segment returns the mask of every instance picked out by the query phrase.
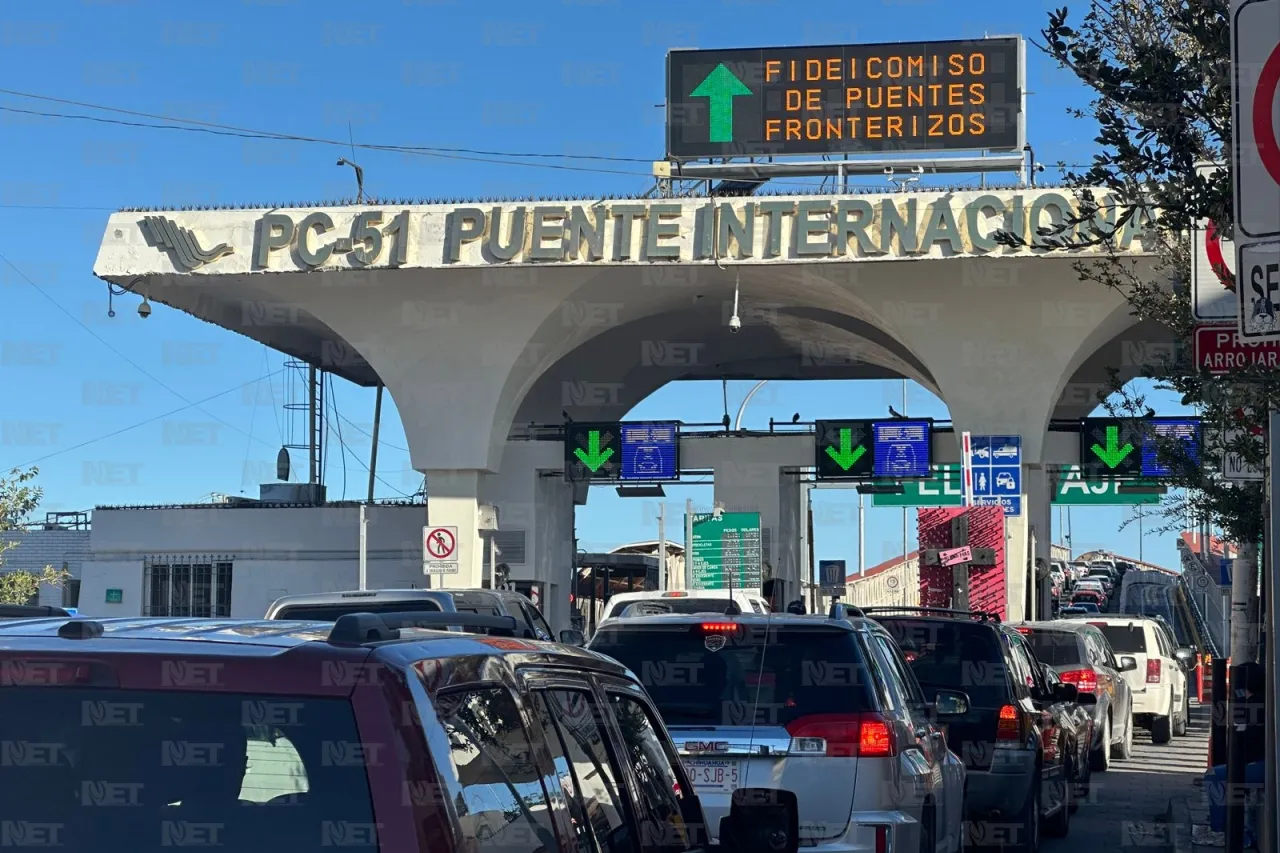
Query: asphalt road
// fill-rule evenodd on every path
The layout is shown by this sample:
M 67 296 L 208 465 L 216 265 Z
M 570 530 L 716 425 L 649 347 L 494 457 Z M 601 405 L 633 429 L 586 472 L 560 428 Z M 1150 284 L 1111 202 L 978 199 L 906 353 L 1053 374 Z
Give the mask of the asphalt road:
M 1094 775 L 1090 797 L 1073 817 L 1068 837 L 1061 839 L 1044 838 L 1042 846 L 1043 853 L 1100 852 L 1134 847 L 1160 848 L 1169 846 L 1168 828 L 1162 821 L 1172 797 L 1195 797 L 1198 790 L 1192 782 L 1206 771 L 1209 734 L 1209 709 L 1192 704 L 1192 723 L 1186 736 L 1174 739 L 1165 746 L 1152 745 L 1148 732 L 1135 728 L 1134 755 L 1127 761 L 1114 760 L 1109 771 Z

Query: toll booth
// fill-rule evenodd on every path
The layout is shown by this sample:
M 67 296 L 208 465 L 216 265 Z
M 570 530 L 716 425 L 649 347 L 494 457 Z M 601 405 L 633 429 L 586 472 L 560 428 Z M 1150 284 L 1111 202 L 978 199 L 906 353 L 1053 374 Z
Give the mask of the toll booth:
M 575 562 L 576 580 L 574 594 L 575 620 L 588 635 L 594 633 L 599 617 L 610 598 L 616 593 L 657 590 L 660 582 L 660 557 L 637 554 L 587 553 L 579 552 Z

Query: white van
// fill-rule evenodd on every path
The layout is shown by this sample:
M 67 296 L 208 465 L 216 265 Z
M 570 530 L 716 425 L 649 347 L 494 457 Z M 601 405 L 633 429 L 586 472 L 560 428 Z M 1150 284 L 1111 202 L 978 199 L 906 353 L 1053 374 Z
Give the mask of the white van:
M 1175 647 L 1165 626 L 1153 619 L 1129 616 L 1114 616 L 1090 619 L 1088 623 L 1098 627 L 1108 640 L 1117 656 L 1132 655 L 1137 661 L 1136 669 L 1123 673 L 1132 691 L 1134 721 L 1150 730 L 1154 744 L 1166 744 L 1175 736 L 1186 735 L 1189 718 L 1189 697 L 1187 670 L 1195 661 L 1195 650 Z
M 600 621 L 627 615 L 626 611 L 630 608 L 632 615 L 640 615 L 641 608 L 631 608 L 634 604 L 641 602 L 654 604 L 653 612 L 684 614 L 705 613 L 724 613 L 731 598 L 744 614 L 772 612 L 768 602 L 758 592 L 735 590 L 731 594 L 729 590 L 669 590 L 665 591 L 642 591 L 613 594 L 600 617 Z

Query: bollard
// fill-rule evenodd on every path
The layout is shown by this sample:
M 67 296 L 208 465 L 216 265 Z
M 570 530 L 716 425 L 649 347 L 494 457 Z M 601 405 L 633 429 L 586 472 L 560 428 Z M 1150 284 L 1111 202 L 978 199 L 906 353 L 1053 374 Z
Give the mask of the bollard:
M 1214 658 L 1211 664 L 1211 733 L 1208 763 L 1209 769 L 1226 762 L 1226 720 L 1228 687 L 1227 682 L 1227 662 L 1221 658 Z

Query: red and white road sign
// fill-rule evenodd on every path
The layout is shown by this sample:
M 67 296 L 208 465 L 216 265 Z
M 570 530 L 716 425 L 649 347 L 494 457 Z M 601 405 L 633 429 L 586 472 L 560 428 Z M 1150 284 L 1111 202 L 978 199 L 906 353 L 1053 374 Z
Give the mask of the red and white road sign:
M 458 531 L 457 526 L 424 526 L 423 531 L 423 560 L 425 573 L 453 574 L 459 572 L 457 551 Z
M 1280 370 L 1280 341 L 1247 342 L 1241 339 L 1235 326 L 1197 326 L 1194 333 L 1194 355 L 1197 367 L 1207 370 L 1213 375 L 1221 376 L 1239 371 L 1256 364 L 1267 369 Z
M 943 550 L 939 552 L 939 561 L 943 567 L 951 566 L 970 561 L 972 560 L 972 551 L 971 546 L 964 546 L 956 548 Z
M 1280 0 L 1233 0 L 1231 17 L 1234 85 L 1234 129 L 1233 156 L 1237 245 L 1252 239 L 1280 237 L 1280 84 Z
M 1213 222 L 1204 222 L 1193 229 L 1191 255 L 1192 317 L 1198 321 L 1216 322 L 1235 321 L 1238 314 L 1238 300 L 1235 291 L 1235 244 L 1224 236 Z M 1220 164 L 1205 163 L 1197 166 L 1197 173 L 1207 178 L 1225 166 Z

